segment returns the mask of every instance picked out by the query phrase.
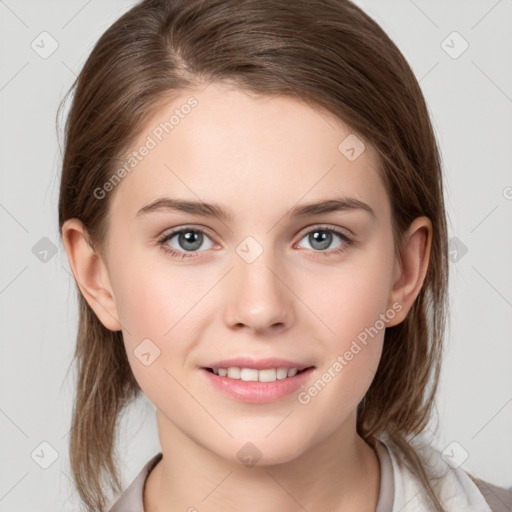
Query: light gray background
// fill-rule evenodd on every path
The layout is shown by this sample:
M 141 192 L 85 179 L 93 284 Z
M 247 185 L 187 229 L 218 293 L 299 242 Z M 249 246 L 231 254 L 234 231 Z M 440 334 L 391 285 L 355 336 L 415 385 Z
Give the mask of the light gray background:
M 512 0 L 448 1 L 405 0 L 357 0 L 357 4 L 373 17 L 399 46 L 418 77 L 430 109 L 443 156 L 450 236 L 455 238 L 451 282 L 452 317 L 438 402 L 439 432 L 432 437 L 437 447 L 465 460 L 462 467 L 495 484 L 512 487 L 512 341 L 510 320 L 512 307 Z M 72 373 L 66 374 L 73 352 L 77 321 L 74 283 L 57 229 L 57 208 L 61 157 L 55 126 L 56 108 L 102 32 L 135 3 L 118 0 L 54 1 L 0 0 L 0 135 L 1 145 L 0 221 L 2 229 L 0 296 L 2 337 L 0 414 L 1 442 L 0 510 L 14 512 L 30 510 L 49 511 L 78 510 L 70 479 L 67 447 L 73 390 Z M 152 404 L 144 397 L 126 415 L 121 440 L 124 484 L 128 484 L 146 461 L 160 450 Z M 59 43 L 56 51 L 44 60 L 31 46 L 41 40 L 43 30 Z M 457 31 L 470 47 L 455 59 L 464 42 L 451 32 Z M 51 244 L 55 246 L 56 254 L 40 252 Z M 46 470 L 40 466 L 51 462 L 53 449 L 57 458 Z M 51 41 L 46 38 L 45 49 L 49 50 Z

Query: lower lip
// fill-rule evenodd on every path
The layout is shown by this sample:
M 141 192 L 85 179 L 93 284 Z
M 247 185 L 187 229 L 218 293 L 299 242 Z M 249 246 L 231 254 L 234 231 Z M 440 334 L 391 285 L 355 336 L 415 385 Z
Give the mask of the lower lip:
M 300 389 L 309 379 L 315 368 L 311 367 L 306 370 L 293 376 L 271 382 L 247 381 L 219 376 L 201 367 L 202 373 L 206 375 L 212 385 L 217 389 L 231 397 L 243 402 L 258 404 L 273 402 L 278 400 Z

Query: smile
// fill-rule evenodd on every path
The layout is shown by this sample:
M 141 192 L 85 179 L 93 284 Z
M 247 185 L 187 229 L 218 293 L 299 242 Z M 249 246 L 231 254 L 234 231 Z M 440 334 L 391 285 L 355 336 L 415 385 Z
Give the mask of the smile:
M 296 368 L 272 368 L 257 370 L 259 369 L 250 368 L 231 367 L 227 368 L 207 368 L 207 370 L 217 375 L 231 379 L 246 381 L 271 382 L 288 378 L 307 370 L 307 368 L 300 370 Z
M 242 402 L 257 404 L 270 403 L 286 397 L 297 391 L 306 384 L 312 378 L 316 371 L 314 365 L 300 370 L 293 368 L 270 368 L 259 370 L 252 368 L 231 367 L 217 369 L 201 367 L 201 374 L 205 376 L 209 385 L 224 395 Z M 283 374 L 286 369 L 286 376 Z

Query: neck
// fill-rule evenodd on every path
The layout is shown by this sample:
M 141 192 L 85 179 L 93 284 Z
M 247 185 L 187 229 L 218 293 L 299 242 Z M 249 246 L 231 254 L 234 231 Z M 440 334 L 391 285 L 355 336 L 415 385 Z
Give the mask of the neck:
M 279 510 L 285 512 L 296 512 L 299 508 L 312 512 L 324 510 L 366 512 L 374 512 L 378 499 L 380 480 L 380 469 L 376 452 L 355 432 L 355 422 L 344 426 L 293 459 L 278 464 L 249 466 L 220 456 L 191 439 L 157 412 L 157 418 L 163 457 L 148 477 L 144 491 L 144 511 L 149 512 L 174 512 L 178 510 L 209 512 L 232 512 L 243 510 L 250 512 L 265 510 Z M 346 431 L 352 426 L 351 435 Z

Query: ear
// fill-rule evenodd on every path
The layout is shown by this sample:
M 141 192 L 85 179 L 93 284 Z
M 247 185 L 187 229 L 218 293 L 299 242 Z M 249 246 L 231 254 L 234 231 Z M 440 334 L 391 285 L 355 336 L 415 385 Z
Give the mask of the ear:
M 109 279 L 107 266 L 100 255 L 96 253 L 89 243 L 86 229 L 79 219 L 74 218 L 63 222 L 62 233 L 63 242 L 70 266 L 81 292 L 103 325 L 111 331 L 121 331 L 121 326 L 113 292 Z
M 401 323 L 406 317 L 422 287 L 428 267 L 432 240 L 432 225 L 430 219 L 426 217 L 418 217 L 411 224 L 405 236 L 404 245 L 402 253 L 402 262 L 396 260 L 394 270 L 393 287 L 390 293 L 389 302 L 390 306 L 395 303 L 401 304 L 402 308 L 389 323 L 386 323 L 386 328 Z

